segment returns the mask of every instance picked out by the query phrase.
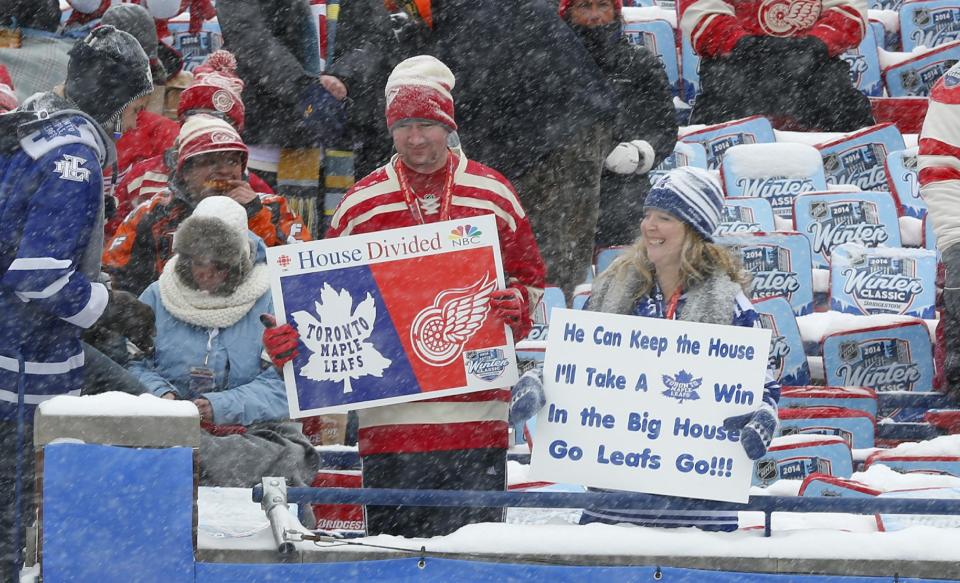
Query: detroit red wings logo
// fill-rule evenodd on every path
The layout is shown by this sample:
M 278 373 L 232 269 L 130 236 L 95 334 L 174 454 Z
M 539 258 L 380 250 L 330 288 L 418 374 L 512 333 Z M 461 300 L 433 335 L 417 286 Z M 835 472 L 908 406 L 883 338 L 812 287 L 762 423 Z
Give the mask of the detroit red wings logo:
M 490 309 L 489 298 L 496 285 L 496 281 L 485 275 L 482 279 L 467 287 L 445 290 L 437 294 L 432 305 L 420 311 L 414 320 L 410 331 L 413 348 L 418 357 L 431 366 L 444 366 L 454 361 L 461 353 L 464 345 L 481 327 Z
M 806 31 L 816 23 L 821 11 L 821 4 L 819 0 L 763 0 L 758 9 L 759 22 L 764 32 L 772 36 L 790 36 L 798 32 Z

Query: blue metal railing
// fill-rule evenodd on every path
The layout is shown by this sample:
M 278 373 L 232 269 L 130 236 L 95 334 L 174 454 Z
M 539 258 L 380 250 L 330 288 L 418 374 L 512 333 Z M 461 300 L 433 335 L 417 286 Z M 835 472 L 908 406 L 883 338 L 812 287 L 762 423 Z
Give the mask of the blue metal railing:
M 288 501 L 296 503 L 325 504 L 351 504 L 407 506 L 438 506 L 554 508 L 574 508 L 623 510 L 636 509 L 669 511 L 676 510 L 760 511 L 765 514 L 764 535 L 771 536 L 771 516 L 773 512 L 831 512 L 857 514 L 876 514 L 960 515 L 960 499 L 868 498 L 752 496 L 746 504 L 687 499 L 626 492 L 588 492 L 584 493 L 430 490 L 375 489 L 371 488 L 319 488 L 293 487 L 287 489 Z M 253 488 L 253 500 L 259 503 L 263 497 L 261 485 Z

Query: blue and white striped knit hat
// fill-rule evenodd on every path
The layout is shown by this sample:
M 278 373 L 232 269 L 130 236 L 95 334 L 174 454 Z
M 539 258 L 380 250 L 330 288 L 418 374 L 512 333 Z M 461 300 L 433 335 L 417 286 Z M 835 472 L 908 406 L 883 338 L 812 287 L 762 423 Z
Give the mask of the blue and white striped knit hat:
M 673 169 L 659 179 L 654 185 L 647 196 L 644 205 L 644 209 L 656 209 L 667 212 L 688 224 L 708 242 L 713 242 L 713 234 L 720 220 L 723 204 L 723 194 L 718 180 L 708 171 L 693 167 L 686 166 Z

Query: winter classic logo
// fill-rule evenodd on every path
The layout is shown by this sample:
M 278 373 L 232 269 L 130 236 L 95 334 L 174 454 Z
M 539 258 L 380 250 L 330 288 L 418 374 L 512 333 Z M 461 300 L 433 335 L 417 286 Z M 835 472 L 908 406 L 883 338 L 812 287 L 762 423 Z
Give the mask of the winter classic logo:
M 414 320 L 410 332 L 412 345 L 417 356 L 428 365 L 439 367 L 444 366 L 454 361 L 460 354 L 464 345 L 482 325 L 489 311 L 489 298 L 497 283 L 485 274 L 484 277 L 468 287 L 444 290 L 437 294 L 432 305 L 420 311 Z
M 509 362 L 505 357 L 503 349 L 487 349 L 483 350 L 469 351 L 464 353 L 467 374 L 475 376 L 484 381 L 490 382 L 499 377 L 507 367 Z
M 319 301 L 315 302 L 316 317 L 308 311 L 299 311 L 292 314 L 301 335 L 302 342 L 310 352 L 309 359 L 299 372 L 301 376 L 317 381 L 343 382 L 344 394 L 352 392 L 351 380 L 366 376 L 381 377 L 392 361 L 380 354 L 369 340 L 376 318 L 376 308 L 374 299 L 369 292 L 354 311 L 352 294 L 346 289 L 337 291 L 326 282 L 320 292 Z
M 935 10 L 920 8 L 914 10 L 912 20 L 917 29 L 910 32 L 910 38 L 915 46 L 922 45 L 928 47 L 935 47 L 957 39 L 960 34 L 960 10 L 956 7 L 947 7 Z
M 762 231 L 761 226 L 755 219 L 754 210 L 748 207 L 725 205 L 722 209 L 722 216 L 721 221 L 715 231 L 714 235 L 724 235 L 734 233 L 757 232 Z
M 783 296 L 790 301 L 792 297 L 800 288 L 800 284 L 797 272 L 792 271 L 791 250 L 775 245 L 757 245 L 741 248 L 741 255 L 745 269 L 755 274 L 751 285 L 751 299 L 755 299 L 776 296 Z
M 944 75 L 945 71 L 955 64 L 957 60 L 947 60 L 929 64 L 919 69 L 909 69 L 901 72 L 901 83 L 906 93 L 911 96 L 928 96 L 934 84 L 940 77 Z
M 827 176 L 827 182 L 831 184 L 854 184 L 862 190 L 874 190 L 887 191 L 886 174 L 884 168 L 884 161 L 887 153 L 885 145 L 878 143 L 866 143 L 842 151 L 828 154 L 824 159 L 824 170 Z
M 775 318 L 772 314 L 767 314 L 761 313 L 759 316 L 761 326 L 765 329 L 771 330 L 771 343 L 768 361 L 768 368 L 776 379 L 780 379 L 782 375 L 786 360 L 790 352 L 790 347 L 785 336 L 779 334 Z
M 868 64 L 866 60 L 866 56 L 860 53 L 859 49 L 851 49 L 841 54 L 840 58 L 846 62 L 849 67 L 849 71 L 851 82 L 854 87 L 860 87 L 863 76 L 868 70 Z
M 775 214 L 782 217 L 791 217 L 794 198 L 800 193 L 817 190 L 811 179 L 803 178 L 769 177 L 771 178 L 739 178 L 736 185 L 742 189 L 740 196 L 749 197 L 760 197 L 768 200 Z
M 840 378 L 842 385 L 872 387 L 879 391 L 913 391 L 914 384 L 920 380 L 921 374 L 917 364 L 912 362 L 909 341 L 895 338 L 882 338 L 862 342 L 852 341 L 842 343 L 839 348 L 842 364 L 836 369 L 836 376 Z
M 719 136 L 711 141 L 707 145 L 711 167 L 719 166 L 721 157 L 726 150 L 733 146 L 743 144 L 753 144 L 757 142 L 756 136 L 752 134 L 739 132 L 734 134 Z
M 812 251 L 828 260 L 831 252 L 836 246 L 846 243 L 859 243 L 868 247 L 875 247 L 887 241 L 889 236 L 884 225 L 880 223 L 877 205 L 871 202 L 855 201 L 816 202 L 811 205 L 809 213 L 812 220 L 806 230 L 811 236 Z
M 830 460 L 813 456 L 798 456 L 779 460 L 767 458 L 757 461 L 755 468 L 756 476 L 761 485 L 768 485 L 778 479 L 801 479 L 816 472 L 832 475 L 832 464 Z
M 758 11 L 760 24 L 765 33 L 772 36 L 791 36 L 798 32 L 806 31 L 817 21 L 821 10 L 821 3 L 817 0 L 762 0 Z
M 662 375 L 663 384 L 668 388 L 661 394 L 676 399 L 682 404 L 684 400 L 696 400 L 700 399 L 697 389 L 702 385 L 702 377 L 694 379 L 691 374 L 684 370 L 681 370 L 674 375 Z
M 886 257 L 862 257 L 841 270 L 841 276 L 846 278 L 843 284 L 843 292 L 849 295 L 864 313 L 888 313 L 899 314 L 904 312 L 910 307 L 917 296 L 924 291 L 923 283 L 916 275 L 916 262 L 910 258 Z

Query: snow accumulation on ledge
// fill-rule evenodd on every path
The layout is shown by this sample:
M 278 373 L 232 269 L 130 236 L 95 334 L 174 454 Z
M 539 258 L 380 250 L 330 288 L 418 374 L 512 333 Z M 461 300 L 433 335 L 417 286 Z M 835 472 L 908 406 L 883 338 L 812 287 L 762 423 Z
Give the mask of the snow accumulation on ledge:
M 81 396 L 61 395 L 39 404 L 41 414 L 49 416 L 94 416 L 117 417 L 198 417 L 198 409 L 191 401 L 161 399 L 150 394 L 136 396 L 120 392 L 108 392 L 97 395 Z

